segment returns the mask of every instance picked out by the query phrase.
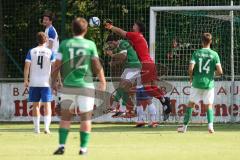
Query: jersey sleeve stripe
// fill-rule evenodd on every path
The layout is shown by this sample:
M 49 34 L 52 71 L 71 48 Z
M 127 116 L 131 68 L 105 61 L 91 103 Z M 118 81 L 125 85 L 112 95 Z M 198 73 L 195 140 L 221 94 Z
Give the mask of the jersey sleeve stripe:
M 52 38 L 47 39 L 50 41 L 54 41 L 54 39 Z
M 197 63 L 193 60 L 191 60 L 190 63 L 194 64 Z
M 53 51 L 51 54 L 50 61 L 52 61 L 50 62 L 55 61 L 55 55 Z
M 51 39 L 55 39 L 56 35 L 56 33 L 53 27 L 50 27 L 48 31 L 48 33 L 49 41 Z
M 118 53 L 127 53 L 127 50 L 123 50 Z
M 31 63 L 31 51 L 30 49 L 26 57 L 26 60 L 29 60 Z
M 56 61 L 54 58 L 53 60 L 51 60 L 52 63 Z

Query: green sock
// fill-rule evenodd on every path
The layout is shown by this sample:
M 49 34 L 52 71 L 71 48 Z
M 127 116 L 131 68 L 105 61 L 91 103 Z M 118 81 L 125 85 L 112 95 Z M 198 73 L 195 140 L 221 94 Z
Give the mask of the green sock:
M 194 110 L 190 107 L 187 107 L 186 112 L 184 116 L 184 125 L 188 125 L 190 119 L 192 115 L 192 110 Z
M 90 134 L 89 132 L 80 131 L 80 147 L 83 148 L 87 148 L 89 142 Z
M 69 129 L 63 128 L 59 128 L 59 144 L 65 144 L 66 142 L 67 137 L 69 132 Z
M 117 88 L 116 93 L 115 97 L 114 95 L 114 99 L 116 102 L 120 102 L 119 101 L 122 97 L 124 92 L 122 88 Z
M 129 96 L 127 92 L 123 92 L 122 103 L 122 105 L 126 106 L 129 98 Z
M 213 123 L 214 119 L 214 115 L 213 110 L 212 108 L 208 108 L 207 111 L 207 117 L 208 123 Z

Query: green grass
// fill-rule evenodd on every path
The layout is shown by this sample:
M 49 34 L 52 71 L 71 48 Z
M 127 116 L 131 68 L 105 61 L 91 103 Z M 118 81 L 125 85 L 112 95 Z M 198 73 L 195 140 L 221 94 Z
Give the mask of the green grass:
M 176 131 L 176 126 L 170 125 L 161 126 L 157 128 L 133 128 L 133 125 L 100 124 L 93 125 L 93 132 L 92 132 L 88 155 L 84 157 L 80 157 L 78 154 L 79 146 L 79 138 L 78 125 L 74 124 L 69 135 L 67 143 L 65 155 L 61 156 L 53 156 L 52 154 L 58 145 L 58 125 L 52 124 L 51 135 L 45 135 L 42 133 L 38 135 L 32 133 L 32 124 L 0 124 L 0 160 L 58 160 L 62 159 L 67 160 L 83 159 L 94 160 L 162 160 L 231 160 L 239 160 L 240 142 L 240 125 L 236 124 L 232 125 L 228 124 L 215 126 L 216 134 L 208 134 L 206 125 L 190 126 L 188 132 L 185 134 L 178 134 Z

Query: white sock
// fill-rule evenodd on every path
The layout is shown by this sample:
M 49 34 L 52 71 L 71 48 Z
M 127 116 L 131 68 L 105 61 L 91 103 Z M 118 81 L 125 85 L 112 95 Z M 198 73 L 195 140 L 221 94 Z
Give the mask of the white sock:
M 152 103 L 150 104 L 149 104 L 147 108 L 148 110 L 149 116 L 150 114 L 149 118 L 149 122 L 156 122 L 157 110 L 154 104 Z
M 51 115 L 46 115 L 48 116 L 44 116 L 44 122 L 45 130 L 48 131 L 51 123 Z
M 33 116 L 33 121 L 35 132 L 40 132 L 40 116 Z
M 141 105 L 139 106 L 137 106 L 137 115 L 138 119 L 137 122 L 144 122 L 144 113 L 143 106 Z
M 86 152 L 87 152 L 87 148 L 86 147 L 82 148 L 84 147 L 80 148 L 81 151 Z
M 65 144 L 61 144 L 60 143 L 59 148 L 64 147 L 65 147 Z
M 112 106 L 111 104 L 111 108 L 117 109 L 116 108 L 119 102 L 113 101 Z
M 126 108 L 126 106 L 122 105 L 120 105 L 119 111 L 124 112 L 125 112 Z
M 208 123 L 208 129 L 213 129 L 213 123 Z
M 187 127 L 187 125 L 183 125 L 184 132 L 188 131 L 187 130 L 188 125 Z

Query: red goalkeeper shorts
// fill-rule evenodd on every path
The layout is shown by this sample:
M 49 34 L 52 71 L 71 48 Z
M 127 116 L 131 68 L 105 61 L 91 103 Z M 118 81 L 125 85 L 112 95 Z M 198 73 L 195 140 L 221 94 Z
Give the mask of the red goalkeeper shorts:
M 144 83 L 148 83 L 154 81 L 156 81 L 158 79 L 157 76 L 157 70 L 155 65 L 154 62 L 150 61 L 151 62 L 147 61 L 149 62 L 142 62 L 141 78 L 143 84 Z

